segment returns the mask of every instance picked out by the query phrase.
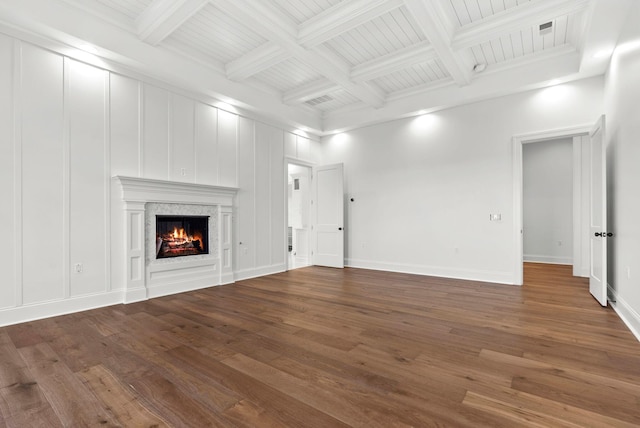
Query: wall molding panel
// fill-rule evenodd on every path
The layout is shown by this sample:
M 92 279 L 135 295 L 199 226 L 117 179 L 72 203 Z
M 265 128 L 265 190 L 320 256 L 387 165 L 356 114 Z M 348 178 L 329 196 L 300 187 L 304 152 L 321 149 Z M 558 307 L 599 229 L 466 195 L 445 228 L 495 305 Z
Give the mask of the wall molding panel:
M 112 177 L 118 175 L 203 185 L 237 187 L 249 176 L 253 182 L 240 190 L 235 206 L 223 209 L 220 220 L 232 231 L 225 237 L 219 267 L 222 274 L 218 283 L 230 283 L 236 280 L 285 270 L 283 232 L 285 222 L 282 185 L 285 135 L 304 148 L 299 151 L 306 161 L 316 161 L 319 143 L 237 113 L 222 110 L 185 90 L 174 88 L 135 73 L 114 72 L 64 55 L 50 48 L 0 34 L 0 125 L 0 148 L 2 167 L 8 178 L 0 183 L 10 203 L 1 215 L 10 219 L 13 232 L 1 265 L 9 280 L 0 291 L 0 326 L 208 286 L 208 273 L 183 286 L 176 284 L 146 292 L 125 294 L 127 272 L 131 267 L 124 264 L 126 214 L 121 208 Z M 44 245 L 44 250 L 38 250 L 36 243 Z

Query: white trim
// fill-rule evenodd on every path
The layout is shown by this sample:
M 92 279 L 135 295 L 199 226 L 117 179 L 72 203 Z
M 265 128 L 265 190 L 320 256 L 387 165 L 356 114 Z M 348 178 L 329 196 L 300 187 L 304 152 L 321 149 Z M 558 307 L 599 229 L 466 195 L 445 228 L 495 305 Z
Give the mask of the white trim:
M 471 269 L 458 269 L 445 267 L 388 262 L 373 261 L 347 258 L 344 263 L 346 267 L 376 270 L 438 277 L 466 280 L 487 282 L 513 285 L 512 278 L 511 272 L 486 271 Z
M 512 167 L 513 175 L 512 179 L 513 185 L 513 216 L 514 262 L 512 277 L 510 282 L 519 285 L 523 285 L 523 263 L 524 259 L 523 248 L 523 236 L 522 231 L 524 226 L 523 217 L 523 159 L 522 155 L 523 149 L 523 144 L 532 143 L 579 135 L 588 135 L 593 125 L 581 125 L 577 126 L 556 129 L 533 133 L 515 135 L 512 140 Z
M 640 315 L 636 310 L 617 294 L 610 284 L 608 286 L 609 302 L 619 317 L 634 335 L 639 342 L 640 340 Z
M 278 273 L 286 272 L 287 268 L 286 263 L 282 264 L 277 264 L 269 266 L 265 266 L 256 268 L 247 269 L 235 272 L 235 282 L 239 281 Z
M 572 231 L 573 259 L 573 276 L 581 276 L 581 269 L 583 265 L 582 250 L 582 234 L 580 233 L 582 229 L 582 174 L 582 138 L 575 135 L 572 139 L 572 149 L 573 171 L 572 183 L 573 213 Z
M 57 316 L 118 304 L 123 302 L 123 290 L 116 290 L 108 293 L 103 292 L 84 296 L 29 305 L 12 308 L 0 311 L 0 327 Z
M 573 261 L 571 258 L 555 256 L 536 255 L 524 254 L 524 262 L 535 263 L 553 264 L 568 265 L 572 265 Z

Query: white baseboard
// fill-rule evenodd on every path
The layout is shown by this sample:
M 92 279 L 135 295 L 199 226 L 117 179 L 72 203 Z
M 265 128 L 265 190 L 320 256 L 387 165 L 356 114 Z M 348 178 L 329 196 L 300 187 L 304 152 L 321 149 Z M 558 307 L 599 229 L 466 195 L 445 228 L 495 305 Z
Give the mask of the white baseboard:
M 238 281 L 272 274 L 279 273 L 286 271 L 286 264 L 277 264 L 275 265 L 267 266 L 251 269 L 240 270 L 235 272 L 235 280 Z
M 229 273 L 223 273 L 221 276 L 221 278 L 220 285 L 232 284 L 231 283 L 235 282 L 235 277 L 233 272 L 227 272 Z
M 124 291 L 124 298 L 122 303 L 128 304 L 146 300 L 148 299 L 147 294 L 147 290 L 144 286 L 140 288 L 132 289 Z
M 122 303 L 123 299 L 123 290 L 116 290 L 110 292 L 69 298 L 69 299 L 53 301 L 4 309 L 0 313 L 0 327 L 15 324 L 26 322 L 88 310 Z
M 629 329 L 640 342 L 640 314 L 631 307 L 625 300 L 620 298 L 620 297 L 612 287 L 608 284 L 608 295 L 614 299 L 609 301 L 609 302 L 622 321 L 626 324 Z
M 456 269 L 441 267 L 422 265 L 403 264 L 353 259 L 345 259 L 345 265 L 350 267 L 385 271 L 423 275 L 476 281 L 489 282 L 514 285 L 513 272 L 499 272 L 464 269 Z
M 573 265 L 573 259 L 570 257 L 548 256 L 542 255 L 533 255 L 525 254 L 523 258 L 524 263 L 525 262 L 539 263 L 554 264 L 569 265 Z

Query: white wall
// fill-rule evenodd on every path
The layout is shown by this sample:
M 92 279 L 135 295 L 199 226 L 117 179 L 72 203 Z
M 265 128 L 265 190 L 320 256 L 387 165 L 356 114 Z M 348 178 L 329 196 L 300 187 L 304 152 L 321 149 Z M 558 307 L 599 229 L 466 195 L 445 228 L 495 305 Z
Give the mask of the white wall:
M 0 188 L 3 198 L 0 208 L 0 223 L 5 231 L 0 249 L 0 325 L 121 302 L 124 283 L 122 215 L 110 177 L 120 175 L 236 187 L 240 187 L 236 201 L 235 231 L 236 279 L 285 270 L 285 156 L 313 162 L 318 152 L 318 143 L 232 112 L 221 110 L 187 95 L 182 91 L 134 79 L 76 61 L 51 51 L 0 34 Z M 73 267 L 82 262 L 82 273 L 76 273 Z
M 405 119 L 360 129 L 322 139 L 324 163 L 343 162 L 345 166 L 345 183 L 348 198 L 353 197 L 355 202 L 346 201 L 346 263 L 353 266 L 510 283 L 516 282 L 514 271 L 516 250 L 513 232 L 512 136 L 593 123 L 602 112 L 603 92 L 603 78 L 593 78 L 540 90 L 532 91 L 450 109 L 421 117 Z M 491 213 L 502 214 L 502 221 L 488 221 Z
M 609 262 L 608 282 L 616 302 L 612 304 L 640 339 L 640 250 L 640 200 L 639 196 L 640 182 L 640 110 L 637 105 L 640 98 L 640 27 L 640 2 L 633 1 L 627 23 L 613 56 L 606 78 L 605 89 L 606 130 L 608 165 L 609 231 L 615 233 L 615 237 L 608 240 Z
M 573 226 L 573 138 L 562 139 L 523 144 L 523 178 L 524 260 L 534 262 L 572 264 Z

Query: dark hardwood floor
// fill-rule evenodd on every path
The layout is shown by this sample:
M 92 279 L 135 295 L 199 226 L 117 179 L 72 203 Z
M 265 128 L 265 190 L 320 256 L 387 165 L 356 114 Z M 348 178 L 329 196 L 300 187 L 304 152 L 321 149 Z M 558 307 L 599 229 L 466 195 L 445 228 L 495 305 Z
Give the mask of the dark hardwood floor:
M 0 427 L 164 426 L 329 427 L 531 426 L 594 427 L 640 425 L 640 344 L 610 308 L 602 309 L 589 294 L 587 280 L 572 278 L 569 266 L 526 265 L 524 287 L 519 287 L 354 269 L 306 268 L 220 287 L 0 328 Z

